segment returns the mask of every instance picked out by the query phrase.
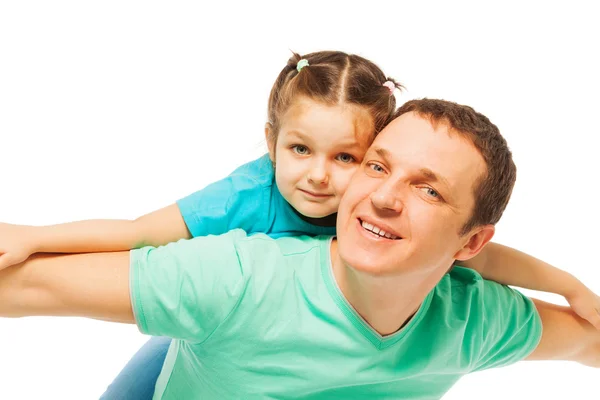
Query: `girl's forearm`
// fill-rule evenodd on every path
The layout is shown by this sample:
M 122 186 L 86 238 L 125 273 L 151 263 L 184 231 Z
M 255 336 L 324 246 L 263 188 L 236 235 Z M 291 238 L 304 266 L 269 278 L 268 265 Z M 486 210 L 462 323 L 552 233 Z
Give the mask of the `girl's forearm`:
M 508 285 L 534 290 L 559 294 L 566 297 L 583 284 L 572 275 L 530 255 L 506 246 L 495 243 L 489 243 L 484 250 L 479 262 L 477 257 L 464 263 L 465 266 L 477 269 L 484 278 Z
M 147 245 L 159 246 L 182 239 L 187 239 L 191 236 L 180 213 L 177 205 L 173 204 L 143 216 L 135 220 L 87 220 L 49 226 L 33 227 L 27 227 L 30 237 L 34 247 L 34 252 L 70 253 L 119 251 L 142 247 Z
M 27 227 L 35 247 L 35 252 L 70 253 L 82 253 L 126 250 L 143 245 L 142 239 L 136 229 L 134 221 L 128 220 L 85 220 L 55 225 L 35 227 Z

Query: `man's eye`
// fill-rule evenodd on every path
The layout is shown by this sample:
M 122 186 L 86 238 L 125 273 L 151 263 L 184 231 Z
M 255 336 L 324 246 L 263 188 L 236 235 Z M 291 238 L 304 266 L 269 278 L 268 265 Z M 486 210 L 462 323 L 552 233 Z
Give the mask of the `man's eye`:
M 304 155 L 308 154 L 308 149 L 306 146 L 300 145 L 294 145 L 290 148 L 292 148 L 292 151 L 299 155 Z
M 374 171 L 379 173 L 384 172 L 384 170 L 380 165 L 373 163 L 369 163 L 368 166 L 370 169 L 374 170 Z
M 423 187 L 419 189 L 421 190 L 427 194 L 429 196 L 438 199 L 436 198 L 440 198 L 440 196 L 438 192 L 433 189 L 429 187 Z
M 344 163 L 350 163 L 356 161 L 354 157 L 346 153 L 341 153 L 343 154 L 339 154 L 336 158 L 340 161 Z

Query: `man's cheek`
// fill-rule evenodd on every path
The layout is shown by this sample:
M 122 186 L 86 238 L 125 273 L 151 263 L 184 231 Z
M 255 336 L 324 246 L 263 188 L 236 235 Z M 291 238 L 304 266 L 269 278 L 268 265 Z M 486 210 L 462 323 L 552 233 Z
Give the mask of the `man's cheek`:
M 343 195 L 347 192 L 350 187 L 352 181 L 352 177 L 354 172 L 347 172 L 344 176 L 343 175 L 338 183 L 338 192 Z

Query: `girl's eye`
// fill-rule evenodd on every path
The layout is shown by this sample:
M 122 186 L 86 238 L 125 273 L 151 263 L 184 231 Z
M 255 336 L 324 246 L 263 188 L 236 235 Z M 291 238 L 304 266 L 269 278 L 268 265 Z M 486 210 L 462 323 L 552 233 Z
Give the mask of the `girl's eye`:
M 429 196 L 437 199 L 441 197 L 440 196 L 438 192 L 433 189 L 429 187 L 423 187 L 419 189 L 421 190 L 427 194 Z
M 294 145 L 290 148 L 292 148 L 292 151 L 299 155 L 304 155 L 308 154 L 308 149 L 306 146 L 302 145 Z
M 337 156 L 337 159 L 343 163 L 351 163 L 355 161 L 356 161 L 354 157 L 346 153 L 342 153 Z

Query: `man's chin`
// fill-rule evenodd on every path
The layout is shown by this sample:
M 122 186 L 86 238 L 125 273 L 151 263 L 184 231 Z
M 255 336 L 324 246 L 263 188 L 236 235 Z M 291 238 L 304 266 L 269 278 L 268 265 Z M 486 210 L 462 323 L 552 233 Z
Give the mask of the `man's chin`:
M 360 263 L 356 262 L 352 264 L 347 264 L 348 268 L 360 274 L 369 276 L 373 278 L 383 278 L 388 277 L 393 275 L 397 275 L 398 271 L 391 269 L 389 264 L 380 264 Z
M 373 254 L 372 252 L 352 246 L 346 247 L 339 245 L 339 256 L 346 267 L 354 271 L 373 276 L 383 276 L 391 274 L 390 268 L 393 267 L 389 262 L 386 262 L 386 258 L 379 254 Z

